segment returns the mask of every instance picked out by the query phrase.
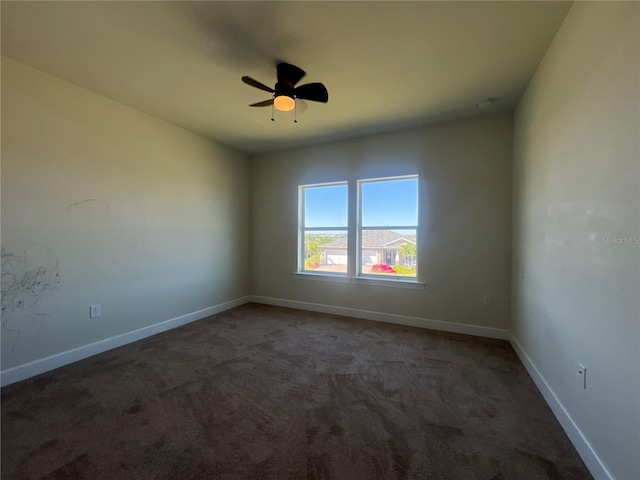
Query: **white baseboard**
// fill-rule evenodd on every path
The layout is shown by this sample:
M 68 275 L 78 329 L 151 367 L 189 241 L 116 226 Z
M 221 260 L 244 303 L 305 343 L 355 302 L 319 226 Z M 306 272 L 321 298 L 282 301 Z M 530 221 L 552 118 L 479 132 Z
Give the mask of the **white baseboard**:
M 236 307 L 249 302 L 251 298 L 247 296 L 190 313 L 109 338 L 21 365 L 4 370 L 0 374 L 0 385 L 5 386 L 89 357 L 151 336 Z
M 567 410 L 531 359 L 513 335 L 511 333 L 510 340 L 512 346 L 531 377 L 561 425 L 587 467 L 595 479 L 599 479 L 614 480 L 614 477 L 599 456 L 578 426 L 576 424 Z
M 246 296 L 132 331 L 8 369 L 0 371 L 0 385 L 5 386 L 83 359 L 201 319 L 250 302 L 291 308 L 403 325 L 504 340 L 509 341 L 531 377 L 593 476 L 597 479 L 614 480 L 614 477 L 574 421 L 565 407 L 527 354 L 509 330 L 456 323 L 343 307 L 259 296 Z
M 277 298 L 258 296 L 251 296 L 250 301 L 257 303 L 265 304 L 318 312 L 384 322 L 449 332 L 467 334 L 481 337 L 508 340 L 512 337 L 508 330 L 464 324 L 400 315 L 357 309 L 289 300 Z

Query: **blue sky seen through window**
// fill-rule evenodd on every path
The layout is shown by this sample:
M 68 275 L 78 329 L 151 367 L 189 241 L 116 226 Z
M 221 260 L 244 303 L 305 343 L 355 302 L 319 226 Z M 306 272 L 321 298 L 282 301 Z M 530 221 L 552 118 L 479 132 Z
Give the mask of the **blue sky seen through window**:
M 418 178 L 404 178 L 404 179 L 362 182 L 362 225 L 366 227 L 394 225 L 417 225 Z M 347 227 L 347 215 L 348 209 L 347 184 L 313 187 L 304 188 L 305 202 L 305 224 L 306 228 L 321 227 Z
M 347 193 L 348 191 L 346 183 L 341 185 L 333 185 L 314 187 L 308 187 L 304 189 L 305 215 L 305 227 L 347 227 L 348 213 L 347 203 L 348 201 Z
M 406 178 L 405 179 L 365 182 L 361 184 L 362 194 L 362 223 L 363 227 L 398 225 L 417 225 L 418 221 L 417 210 L 418 188 L 418 178 Z

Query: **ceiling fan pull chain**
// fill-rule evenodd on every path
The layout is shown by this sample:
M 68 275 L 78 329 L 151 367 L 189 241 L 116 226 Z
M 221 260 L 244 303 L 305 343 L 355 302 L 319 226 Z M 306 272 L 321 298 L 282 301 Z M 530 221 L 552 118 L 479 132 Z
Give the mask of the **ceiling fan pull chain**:
M 273 122 L 275 121 L 274 116 L 274 106 L 272 102 L 271 106 L 272 110 L 271 115 L 271 121 Z
M 294 123 L 297 123 L 297 103 L 294 99 Z

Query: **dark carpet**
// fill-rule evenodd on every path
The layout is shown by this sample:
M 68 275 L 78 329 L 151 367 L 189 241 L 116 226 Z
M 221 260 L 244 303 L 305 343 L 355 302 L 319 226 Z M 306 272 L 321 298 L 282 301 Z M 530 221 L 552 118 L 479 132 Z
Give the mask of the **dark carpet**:
M 76 363 L 2 389 L 1 472 L 4 479 L 413 479 L 577 479 L 592 478 L 508 342 L 261 305 L 249 304 Z

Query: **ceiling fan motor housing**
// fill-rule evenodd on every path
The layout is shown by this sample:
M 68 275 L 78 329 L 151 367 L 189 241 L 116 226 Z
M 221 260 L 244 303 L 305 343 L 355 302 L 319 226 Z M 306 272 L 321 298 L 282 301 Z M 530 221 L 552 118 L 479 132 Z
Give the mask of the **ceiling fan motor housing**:
M 285 95 L 295 99 L 294 86 L 288 82 L 277 82 L 275 86 L 275 91 L 274 96 L 280 96 Z

